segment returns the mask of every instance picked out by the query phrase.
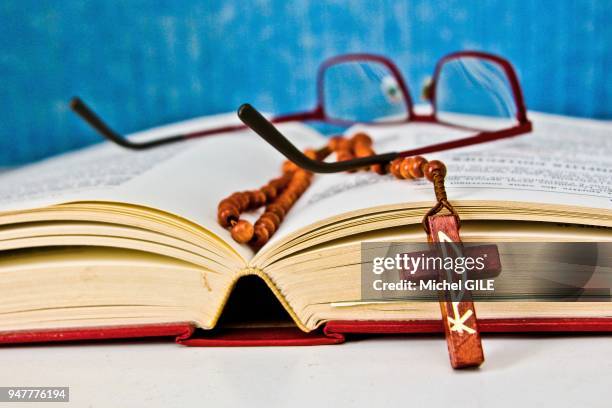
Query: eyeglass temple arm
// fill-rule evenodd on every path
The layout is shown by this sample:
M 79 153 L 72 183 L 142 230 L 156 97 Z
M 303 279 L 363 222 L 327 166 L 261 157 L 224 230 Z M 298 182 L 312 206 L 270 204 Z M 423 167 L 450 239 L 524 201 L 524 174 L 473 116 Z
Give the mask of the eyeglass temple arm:
M 292 144 L 285 136 L 281 134 L 271 122 L 266 119 L 254 108 L 249 104 L 244 104 L 238 109 L 237 114 L 240 119 L 244 123 L 286 157 L 300 167 L 306 170 L 318 173 L 330 173 L 341 172 L 368 166 L 374 164 L 389 162 L 399 155 L 395 152 L 351 160 L 329 163 L 310 159 Z
M 146 142 L 133 142 L 113 130 L 90 108 L 79 97 L 74 97 L 70 102 L 71 109 L 100 134 L 106 139 L 123 147 L 135 150 L 142 150 L 198 137 L 208 136 L 221 133 L 245 130 L 248 126 L 241 124 L 224 126 L 217 128 L 201 130 L 173 136 Z M 273 123 L 307 120 L 314 120 L 319 119 L 323 116 L 319 108 L 312 111 L 277 116 L 271 119 Z
M 186 135 L 178 135 L 147 142 L 133 142 L 122 136 L 113 130 L 80 99 L 77 96 L 70 101 L 70 108 L 99 133 L 107 139 L 123 147 L 136 150 L 140 150 L 154 147 L 170 143 L 181 141 L 187 139 Z

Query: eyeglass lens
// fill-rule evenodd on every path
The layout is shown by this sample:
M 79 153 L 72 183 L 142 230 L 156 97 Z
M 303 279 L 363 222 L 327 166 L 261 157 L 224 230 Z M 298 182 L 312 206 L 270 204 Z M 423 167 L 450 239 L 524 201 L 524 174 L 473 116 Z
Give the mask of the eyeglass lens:
M 517 108 L 510 84 L 505 71 L 500 65 L 493 61 L 476 57 L 459 57 L 445 62 L 440 69 L 435 88 L 435 109 L 437 119 L 441 122 L 482 130 L 499 130 L 511 127 L 517 124 L 516 114 Z
M 336 120 L 355 122 L 401 121 L 407 120 L 408 115 L 408 107 L 404 95 L 399 86 L 397 78 L 386 65 L 373 61 L 364 60 L 345 62 L 332 65 L 325 70 L 323 77 L 323 106 L 327 117 Z
M 517 108 L 508 77 L 503 67 L 491 59 L 469 56 L 452 58 L 442 65 L 435 84 L 435 109 L 437 121 L 478 130 L 499 130 L 517 125 L 516 114 Z M 326 116 L 331 119 L 352 122 L 401 122 L 408 118 L 408 102 L 399 84 L 399 80 L 385 64 L 379 62 L 366 60 L 356 60 L 334 64 L 328 67 L 323 74 L 323 105 Z

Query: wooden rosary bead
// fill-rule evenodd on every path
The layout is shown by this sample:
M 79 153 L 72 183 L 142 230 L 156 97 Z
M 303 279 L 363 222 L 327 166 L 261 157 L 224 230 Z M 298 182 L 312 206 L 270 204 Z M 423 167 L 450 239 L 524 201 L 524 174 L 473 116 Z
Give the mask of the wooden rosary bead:
M 274 213 L 281 221 L 284 219 L 285 214 L 285 210 L 279 205 L 275 203 L 272 203 L 274 204 L 270 204 L 266 209 L 266 212 Z
M 309 186 L 309 182 L 305 179 L 303 180 L 297 180 L 295 186 L 294 190 L 293 192 L 299 197 Z
M 288 186 L 283 192 L 274 202 L 277 203 L 282 206 L 285 207 L 283 204 L 289 200 L 290 200 L 290 192 L 292 191 L 290 187 Z
M 369 146 L 365 144 L 355 144 L 354 149 L 355 157 L 360 158 L 372 156 L 375 154 L 374 150 Z M 382 165 L 372 165 L 363 169 L 370 170 L 374 171 L 379 174 L 382 169 Z
M 279 177 L 271 180 L 268 184 L 270 186 L 274 187 L 277 191 L 282 189 L 288 184 L 291 179 L 291 174 L 287 173 L 286 173 Z
M 346 150 L 351 151 L 353 148 L 353 144 L 351 140 L 350 139 L 342 138 L 340 142 L 338 148 L 338 150 Z
M 291 182 L 290 184 L 294 182 L 294 180 L 300 180 L 307 179 L 311 177 L 311 174 L 308 172 L 304 170 L 298 170 L 300 171 L 296 171 L 292 178 Z
M 429 181 L 434 182 L 434 175 L 437 171 L 443 179 L 446 174 L 446 166 L 442 162 L 437 160 L 432 160 L 434 161 L 429 161 L 425 167 L 425 176 Z
M 292 185 L 300 185 L 304 184 L 308 185 L 309 184 L 311 180 L 311 176 L 307 173 L 297 173 L 292 181 Z
M 426 159 L 420 156 L 417 156 L 413 158 L 412 166 L 410 169 L 410 174 L 415 178 L 420 178 L 424 176 L 424 172 L 423 168 L 428 162 Z
M 258 248 L 264 245 L 269 239 L 270 235 L 268 231 L 265 227 L 259 226 L 254 228 L 254 234 L 253 238 L 250 242 L 253 247 Z
M 290 206 L 292 206 L 295 201 L 297 200 L 298 196 L 298 195 L 294 187 L 291 188 L 291 189 L 286 192 L 286 197 L 285 197 Z
M 300 194 L 304 192 L 310 185 L 312 180 L 311 176 L 308 175 L 303 178 L 297 180 L 300 190 Z
M 256 221 L 255 225 L 258 227 L 264 227 L 268 232 L 270 236 L 276 231 L 276 226 L 271 218 L 266 217 L 262 216 Z
M 233 192 L 229 197 L 229 199 L 233 201 L 238 207 L 240 207 L 241 201 L 240 197 L 241 193 L 239 192 Z
M 224 227 L 228 227 L 230 226 L 232 222 L 238 221 L 240 213 L 236 209 L 230 208 L 224 208 L 218 212 L 218 221 L 220 225 Z
M 266 186 L 265 186 L 260 190 L 256 190 L 250 191 L 250 197 L 249 208 L 247 209 L 256 209 L 266 204 L 267 196 L 263 191 Z
M 269 184 L 261 188 L 260 192 L 264 195 L 265 199 L 264 201 L 270 201 L 274 200 L 277 196 L 277 188 L 274 186 Z
M 277 230 L 281 222 L 281 218 L 276 214 L 272 212 L 268 211 L 266 211 L 262 216 L 262 218 L 266 218 L 271 220 L 273 223 L 275 227 Z
M 363 132 L 358 132 L 360 133 L 355 134 L 351 139 L 353 146 L 354 153 L 356 158 L 367 157 L 371 156 L 376 154 L 375 153 L 371 146 L 373 144 L 372 140 L 370 136 Z M 374 164 L 365 170 L 371 170 L 380 175 L 385 174 L 385 169 L 383 165 L 379 164 Z
M 335 136 L 330 139 L 328 143 L 328 148 L 332 151 L 337 152 L 342 150 L 346 150 L 349 151 L 352 149 L 352 145 L 351 141 L 343 137 L 339 136 Z
M 304 152 L 305 155 L 312 160 L 317 160 L 317 151 L 313 149 L 306 149 Z
M 292 202 L 295 202 L 301 195 L 305 190 L 306 189 L 302 187 L 304 186 L 301 181 L 296 181 L 292 186 L 290 190 L 287 192 L 287 196 L 291 199 Z
M 390 167 L 389 169 L 392 175 L 399 179 L 403 178 L 402 177 L 400 170 L 401 162 L 402 162 L 402 158 L 396 158 L 390 163 Z
M 289 185 L 287 187 L 283 192 L 281 196 L 281 198 L 287 199 L 293 195 L 295 191 L 295 183 L 292 179 L 292 183 Z
M 235 207 L 237 210 L 239 206 L 237 202 L 231 198 L 229 198 L 229 197 L 222 200 L 221 201 L 218 206 L 218 210 L 220 210 L 223 208 L 231 207 Z
M 311 177 L 307 174 L 302 176 L 303 175 L 297 175 L 296 173 L 296 178 L 294 179 L 293 184 L 298 190 L 303 191 L 310 185 L 311 181 Z
M 414 160 L 412 157 L 407 157 L 402 160 L 400 167 L 400 173 L 403 179 L 409 179 L 413 178 L 412 174 L 411 174 L 410 170 L 413 164 Z
M 282 196 L 281 196 L 277 202 L 283 209 L 285 212 L 286 214 L 293 204 L 290 197 L 286 195 Z
M 352 153 L 348 150 L 340 150 L 336 152 L 337 160 L 338 161 L 343 161 L 355 159 Z
M 362 144 L 355 144 L 354 151 L 355 157 L 359 158 L 362 157 L 367 157 L 371 156 L 375 154 L 373 149 L 370 146 Z
M 370 165 L 370 170 L 371 170 L 377 174 L 382 175 L 386 174 L 385 166 L 381 164 L 375 164 L 371 166 Z
M 331 138 L 330 138 L 327 145 L 330 150 L 332 151 L 336 151 L 340 142 L 341 139 L 344 139 L 340 136 L 335 136 Z
M 235 223 L 231 229 L 231 235 L 234 240 L 239 243 L 244 244 L 249 242 L 253 238 L 254 234 L 254 226 L 249 222 L 244 220 L 240 220 Z
M 251 203 L 251 191 L 243 191 L 245 192 L 241 192 L 240 198 L 241 202 L 241 204 L 244 208 L 244 210 L 248 209 Z
M 291 161 L 288 160 L 284 162 L 282 166 L 282 172 L 285 173 L 290 173 L 295 171 L 299 168 L 296 164 Z
M 223 210 L 230 210 L 239 214 L 240 212 L 238 203 L 236 203 L 232 201 L 228 201 L 219 206 L 218 211 L 220 212 Z
M 249 193 L 247 192 L 239 192 L 232 194 L 233 195 L 229 197 L 232 198 L 237 203 L 239 211 L 243 211 L 247 209 L 249 204 Z
M 372 140 L 370 136 L 365 133 L 361 132 L 354 134 L 351 139 L 352 143 L 355 148 L 357 148 L 357 146 L 364 146 L 371 147 L 372 145 Z
M 283 181 L 284 177 L 274 179 L 269 182 L 264 187 L 271 187 L 277 190 L 277 196 L 279 192 L 279 190 L 281 190 L 286 186 L 287 182 Z M 283 175 L 288 177 L 288 174 Z M 263 186 L 262 189 L 263 190 Z

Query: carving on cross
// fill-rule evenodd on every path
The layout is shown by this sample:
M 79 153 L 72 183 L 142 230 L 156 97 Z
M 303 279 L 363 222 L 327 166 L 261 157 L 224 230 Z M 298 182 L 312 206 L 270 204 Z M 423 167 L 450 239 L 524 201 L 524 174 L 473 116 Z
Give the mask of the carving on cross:
M 449 317 L 447 319 L 450 331 L 455 331 L 462 334 L 465 330 L 469 334 L 473 334 L 477 331 L 466 325 L 465 326 L 465 321 L 469 319 L 473 315 L 473 311 L 469 308 L 462 316 L 459 311 L 459 306 L 460 302 L 452 302 L 453 318 Z

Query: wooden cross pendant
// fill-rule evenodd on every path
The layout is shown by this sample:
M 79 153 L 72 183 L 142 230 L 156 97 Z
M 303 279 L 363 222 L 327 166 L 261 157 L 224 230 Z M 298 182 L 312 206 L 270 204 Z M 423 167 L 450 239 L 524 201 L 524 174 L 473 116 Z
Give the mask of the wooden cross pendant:
M 455 368 L 478 367 L 484 362 L 484 357 L 474 304 L 468 292 L 457 301 L 453 301 L 451 294 L 443 293 L 440 299 L 440 305 L 451 365 Z M 427 218 L 430 242 L 437 243 L 448 242 L 451 247 L 461 247 L 461 242 L 457 220 L 453 215 L 434 215 Z M 442 275 L 446 278 L 445 272 L 439 271 Z M 453 271 L 451 275 L 456 275 Z

